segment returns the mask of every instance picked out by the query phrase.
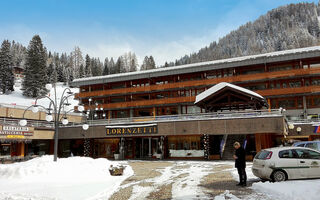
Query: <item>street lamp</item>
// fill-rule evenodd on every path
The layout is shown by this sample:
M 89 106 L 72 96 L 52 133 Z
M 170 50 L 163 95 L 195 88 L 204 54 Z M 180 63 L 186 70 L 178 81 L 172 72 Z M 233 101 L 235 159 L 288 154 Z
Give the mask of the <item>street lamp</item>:
M 24 116 L 25 116 L 26 110 L 31 109 L 33 113 L 37 113 L 39 111 L 39 107 L 42 107 L 46 112 L 46 121 L 50 122 L 54 119 L 54 161 L 57 161 L 58 147 L 58 137 L 60 121 L 63 125 L 67 125 L 69 122 L 66 114 L 74 110 L 74 109 L 68 110 L 70 111 L 65 111 L 65 107 L 69 106 L 68 98 L 74 95 L 71 90 L 70 88 L 65 88 L 62 94 L 59 103 L 57 100 L 56 85 L 54 83 L 55 96 L 54 100 L 49 97 L 48 95 L 42 96 L 36 98 L 35 105 L 30 106 L 26 108 L 23 114 L 23 119 L 19 121 L 19 125 L 21 126 L 25 126 L 27 125 L 27 121 Z M 41 98 L 46 98 L 50 100 L 49 108 L 45 108 L 44 106 L 36 104 L 38 103 L 38 99 L 43 99 Z M 52 84 L 46 84 L 46 88 L 49 92 L 52 88 Z M 82 128 L 86 131 L 89 127 L 89 124 L 83 124 Z M 78 106 L 78 111 L 81 111 L 80 112 L 84 111 L 84 107 L 81 105 Z

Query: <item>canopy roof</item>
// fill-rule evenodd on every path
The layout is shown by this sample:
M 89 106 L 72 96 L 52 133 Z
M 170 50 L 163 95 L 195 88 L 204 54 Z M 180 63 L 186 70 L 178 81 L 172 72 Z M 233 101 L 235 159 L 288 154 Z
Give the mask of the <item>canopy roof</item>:
M 269 107 L 265 99 L 259 94 L 247 89 L 225 82 L 222 82 L 212 87 L 196 96 L 195 106 L 196 105 L 209 111 L 228 110 L 251 109 L 256 109 L 254 110 L 260 109 L 263 107 Z

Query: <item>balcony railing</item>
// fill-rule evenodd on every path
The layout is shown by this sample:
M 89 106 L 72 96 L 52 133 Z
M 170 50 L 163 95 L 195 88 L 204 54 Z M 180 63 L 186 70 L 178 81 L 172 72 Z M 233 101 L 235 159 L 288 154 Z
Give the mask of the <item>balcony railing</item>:
M 211 113 L 202 113 L 188 114 L 172 115 L 152 116 L 140 117 L 124 118 L 106 119 L 92 120 L 88 120 L 88 124 L 92 126 L 99 125 L 105 125 L 128 124 L 150 123 L 163 122 L 181 121 L 198 120 L 202 120 L 225 119 L 245 118 L 268 117 L 277 117 L 284 116 L 281 109 L 276 109 L 272 110 L 262 110 L 240 111 L 227 111 Z M 80 126 L 80 124 L 70 123 L 68 127 L 76 126 Z
M 31 127 L 44 128 L 50 128 L 50 129 L 54 127 L 54 126 L 53 122 L 49 122 L 40 120 L 27 120 L 27 126 Z M 0 125 L 11 126 L 20 126 L 19 123 L 19 122 L 21 119 L 2 118 L 0 118 Z

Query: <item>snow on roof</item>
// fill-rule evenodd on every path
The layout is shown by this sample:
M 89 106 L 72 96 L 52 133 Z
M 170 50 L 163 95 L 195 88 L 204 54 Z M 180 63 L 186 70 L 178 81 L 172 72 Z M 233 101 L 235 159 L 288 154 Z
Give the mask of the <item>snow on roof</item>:
M 246 93 L 250 95 L 255 96 L 262 99 L 264 98 L 260 95 L 252 91 L 235 85 L 226 82 L 222 82 L 218 84 L 217 84 L 214 86 L 196 96 L 196 100 L 194 104 L 196 104 L 201 101 L 205 99 L 211 95 L 217 92 L 226 87 L 229 87 L 240 91 L 244 93 Z
M 166 72 L 173 71 L 181 69 L 185 69 L 198 67 L 202 67 L 210 65 L 214 65 L 230 63 L 243 61 L 248 60 L 254 60 L 260 58 L 267 58 L 293 54 L 320 51 L 320 46 L 312 46 L 314 47 L 301 48 L 282 51 L 279 51 L 262 54 L 246 56 L 231 58 L 211 61 L 188 64 L 170 67 L 166 67 L 149 70 L 132 72 L 123 73 L 108 75 L 91 77 L 76 79 L 72 81 L 73 85 L 79 85 L 79 83 L 84 82 L 101 80 L 118 78 L 119 77 L 133 77 L 136 75 L 150 74 L 148 75 L 151 76 L 151 74 L 162 72 Z

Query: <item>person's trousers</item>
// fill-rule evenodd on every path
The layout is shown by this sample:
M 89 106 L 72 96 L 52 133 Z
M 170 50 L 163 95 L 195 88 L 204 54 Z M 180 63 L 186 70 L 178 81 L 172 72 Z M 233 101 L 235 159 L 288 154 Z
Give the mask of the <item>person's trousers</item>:
M 237 168 L 239 176 L 240 184 L 246 184 L 247 180 L 247 177 L 246 173 L 245 168 Z

